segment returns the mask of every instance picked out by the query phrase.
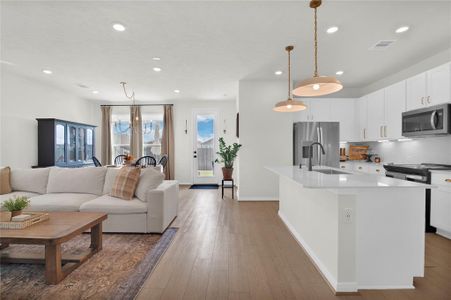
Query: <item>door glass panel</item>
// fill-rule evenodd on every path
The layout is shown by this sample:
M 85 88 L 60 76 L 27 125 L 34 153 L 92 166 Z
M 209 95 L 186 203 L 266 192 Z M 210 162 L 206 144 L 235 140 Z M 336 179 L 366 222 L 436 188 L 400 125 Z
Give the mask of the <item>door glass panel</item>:
M 71 162 L 75 162 L 76 160 L 76 131 L 77 131 L 75 126 L 69 126 L 68 135 L 68 160 Z
M 77 160 L 80 161 L 84 161 L 86 157 L 85 142 L 86 129 L 84 128 L 78 128 L 77 143 Z
M 64 163 L 65 161 L 65 126 L 61 124 L 57 124 L 56 127 L 56 137 L 55 162 L 58 163 Z
M 196 119 L 197 137 L 196 142 L 197 164 L 197 168 L 196 172 L 198 177 L 214 177 L 215 144 L 215 138 L 214 134 L 215 122 L 215 116 L 211 114 L 197 114 Z
M 91 129 L 87 129 L 86 132 L 86 161 L 92 161 L 93 151 L 93 130 Z

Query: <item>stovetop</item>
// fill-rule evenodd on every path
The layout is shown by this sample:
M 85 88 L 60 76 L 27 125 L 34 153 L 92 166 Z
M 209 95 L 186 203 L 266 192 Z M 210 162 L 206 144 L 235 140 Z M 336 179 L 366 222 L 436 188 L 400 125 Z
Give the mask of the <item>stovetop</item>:
M 419 164 L 388 164 L 384 165 L 384 168 L 388 171 L 390 171 L 411 174 L 419 174 L 426 175 L 431 170 L 451 170 L 451 165 L 438 164 L 428 163 L 423 163 Z

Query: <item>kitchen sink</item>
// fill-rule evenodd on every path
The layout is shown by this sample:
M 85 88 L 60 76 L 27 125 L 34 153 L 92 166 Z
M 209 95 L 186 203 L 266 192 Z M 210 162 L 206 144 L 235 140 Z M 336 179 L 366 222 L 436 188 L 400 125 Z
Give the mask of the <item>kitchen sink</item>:
M 313 171 L 325 174 L 331 175 L 335 175 L 346 174 L 344 175 L 350 174 L 350 173 L 339 171 L 332 169 L 314 169 Z

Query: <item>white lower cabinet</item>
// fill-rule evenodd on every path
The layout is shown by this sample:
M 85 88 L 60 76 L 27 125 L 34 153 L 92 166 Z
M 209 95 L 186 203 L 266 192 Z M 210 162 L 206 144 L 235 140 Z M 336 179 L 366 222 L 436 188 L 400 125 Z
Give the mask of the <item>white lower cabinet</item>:
M 431 189 L 431 225 L 437 228 L 437 233 L 441 235 L 451 239 L 451 172 L 442 172 L 438 173 L 432 172 L 432 178 L 431 183 L 438 187 L 435 189 Z

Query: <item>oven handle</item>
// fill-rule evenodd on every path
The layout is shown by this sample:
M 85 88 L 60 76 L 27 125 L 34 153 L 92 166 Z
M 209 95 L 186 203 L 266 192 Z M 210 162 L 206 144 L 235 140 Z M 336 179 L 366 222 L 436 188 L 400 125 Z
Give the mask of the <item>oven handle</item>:
M 437 110 L 434 110 L 431 115 L 430 122 L 433 129 L 436 130 L 437 128 L 436 124 Z

